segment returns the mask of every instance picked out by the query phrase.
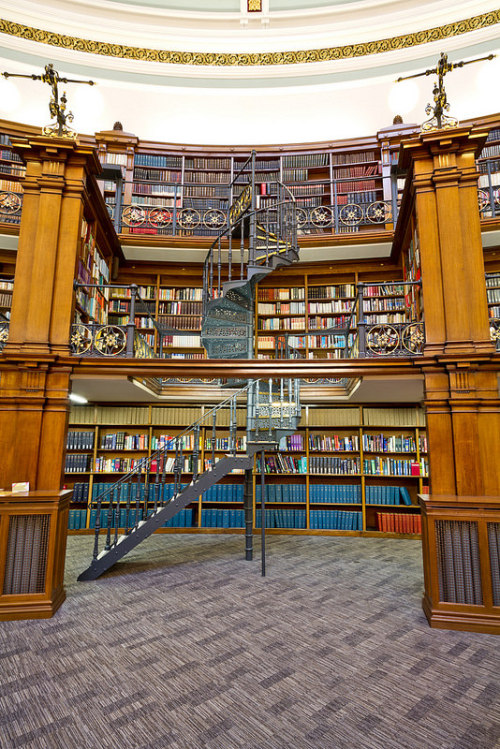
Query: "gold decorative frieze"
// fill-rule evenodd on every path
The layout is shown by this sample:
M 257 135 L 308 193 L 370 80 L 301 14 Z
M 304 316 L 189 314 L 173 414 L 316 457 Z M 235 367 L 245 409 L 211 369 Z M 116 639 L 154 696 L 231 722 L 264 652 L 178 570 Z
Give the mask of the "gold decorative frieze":
M 56 47 L 104 56 L 181 65 L 202 66 L 272 66 L 323 62 L 364 56 L 404 49 L 461 35 L 500 23 L 500 9 L 445 25 L 416 32 L 364 43 L 318 49 L 261 53 L 246 53 L 188 52 L 151 49 L 97 41 L 70 36 L 35 28 L 0 18 L 0 33 Z

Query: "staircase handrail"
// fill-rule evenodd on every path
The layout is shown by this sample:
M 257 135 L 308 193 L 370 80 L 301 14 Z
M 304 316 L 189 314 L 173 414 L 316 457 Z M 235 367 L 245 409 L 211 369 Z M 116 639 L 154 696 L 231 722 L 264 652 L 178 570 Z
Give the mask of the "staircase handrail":
M 227 263 L 229 271 L 227 280 L 232 280 L 232 252 L 231 241 L 233 232 L 246 221 L 257 222 L 259 214 L 263 214 L 271 210 L 275 210 L 282 206 L 290 205 L 297 206 L 295 197 L 289 188 L 281 182 L 275 180 L 271 184 L 277 184 L 287 198 L 280 198 L 279 193 L 276 200 L 263 207 L 247 209 L 242 213 L 231 223 L 228 216 L 227 225 L 212 242 L 204 261 L 203 268 L 203 308 L 204 312 L 208 303 L 213 299 L 214 276 L 214 255 L 218 250 L 218 268 L 217 289 L 219 294 L 221 282 L 220 276 L 222 240 L 228 238 L 230 245 Z M 255 248 L 252 253 L 248 248 L 249 260 L 252 260 Z M 210 285 L 210 293 L 207 292 Z M 296 230 L 296 222 L 294 224 Z
M 221 409 L 232 400 L 236 399 L 250 388 L 258 380 L 250 380 L 247 385 L 233 393 L 225 399 L 217 404 L 201 417 L 175 436 L 176 442 L 184 436 L 195 429 Z M 161 454 L 171 448 L 167 448 L 166 446 L 162 446 L 149 456 L 147 456 L 138 462 L 126 475 L 114 482 L 112 486 L 107 489 L 93 501 L 101 501 L 112 492 L 114 492 L 115 488 L 129 480 L 131 476 L 143 473 L 142 469 L 149 463 L 161 456 Z

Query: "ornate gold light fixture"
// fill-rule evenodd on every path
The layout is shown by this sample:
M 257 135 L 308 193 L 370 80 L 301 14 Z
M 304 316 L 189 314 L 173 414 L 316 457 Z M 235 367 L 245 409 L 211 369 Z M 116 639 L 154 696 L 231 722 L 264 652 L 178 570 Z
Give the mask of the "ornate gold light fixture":
M 428 102 L 425 110 L 426 114 L 432 116 L 421 125 L 421 130 L 425 132 L 456 127 L 458 126 L 458 121 L 455 117 L 445 114 L 450 109 L 444 84 L 444 78 L 447 73 L 459 67 L 480 61 L 491 60 L 496 56 L 493 54 L 472 60 L 453 63 L 449 62 L 447 54 L 442 52 L 435 68 L 429 69 L 420 73 L 398 78 L 397 82 L 423 76 L 428 76 L 433 74 L 437 74 L 438 80 L 433 89 L 434 106 Z
M 45 72 L 40 75 L 34 74 L 28 75 L 3 72 L 1 75 L 6 78 L 12 77 L 27 78 L 34 80 L 39 80 L 50 85 L 52 91 L 52 95 L 49 104 L 49 109 L 51 117 L 55 118 L 55 122 L 43 127 L 42 131 L 44 135 L 48 135 L 53 137 L 76 138 L 76 132 L 71 129 L 66 125 L 74 120 L 74 116 L 72 112 L 66 112 L 67 101 L 65 91 L 59 99 L 58 83 L 83 83 L 91 86 L 96 85 L 93 80 L 85 81 L 60 77 L 58 72 L 54 68 L 52 63 L 45 65 Z

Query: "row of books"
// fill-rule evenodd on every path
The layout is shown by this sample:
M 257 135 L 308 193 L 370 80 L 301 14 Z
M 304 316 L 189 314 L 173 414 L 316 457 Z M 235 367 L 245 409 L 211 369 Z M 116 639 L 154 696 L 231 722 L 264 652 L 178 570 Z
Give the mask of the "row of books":
M 297 317 L 285 317 L 275 318 L 272 317 L 268 318 L 259 318 L 258 323 L 258 330 L 298 330 L 302 331 L 305 330 L 305 318 Z
M 203 197 L 207 198 L 218 197 L 228 198 L 229 187 L 225 185 L 216 185 L 212 186 L 195 184 L 197 185 L 184 185 L 184 195 L 187 197 Z
M 309 451 L 326 451 L 330 452 L 357 451 L 359 450 L 359 439 L 358 435 L 341 436 L 336 434 L 332 435 L 319 435 L 309 434 Z
M 356 288 L 354 284 L 339 284 L 341 285 L 313 286 L 308 288 L 308 299 L 328 299 L 351 298 L 356 295 Z
M 306 489 L 305 485 L 297 484 L 283 484 L 267 483 L 265 486 L 265 502 L 273 502 L 306 503 Z M 261 484 L 256 483 L 255 490 L 255 494 L 256 502 L 261 502 Z
M 220 528 L 241 528 L 245 526 L 244 509 L 202 509 L 201 514 L 201 527 Z
M 133 449 L 144 450 L 148 448 L 148 434 L 141 434 L 131 435 L 124 432 L 118 432 L 114 433 L 103 434 L 101 437 L 100 449 L 121 450 L 131 450 Z
M 283 451 L 301 451 L 304 449 L 303 434 L 294 434 L 292 435 L 284 436 L 280 439 L 279 444 L 279 449 Z
M 309 515 L 310 527 L 312 529 L 348 530 L 353 531 L 362 530 L 363 526 L 362 513 L 358 511 L 322 510 L 311 510 Z
M 135 166 L 140 166 L 176 169 L 182 169 L 182 156 L 174 156 L 160 155 L 141 153 L 136 153 L 134 157 L 134 162 Z
M 263 303 L 258 303 L 258 314 L 267 314 L 271 315 L 275 314 L 282 315 L 288 314 L 295 315 L 305 314 L 305 302 L 276 302 L 275 304 Z
M 233 448 L 231 447 L 229 437 L 219 437 L 214 439 L 210 437 L 205 439 L 205 450 L 208 451 L 214 449 L 218 451 L 225 451 Z M 244 435 L 234 440 L 234 446 L 237 451 L 246 451 L 246 436 Z
M 500 287 L 500 275 L 493 275 L 487 274 L 485 280 L 487 289 L 488 288 L 493 288 Z
M 306 529 L 306 511 L 297 509 L 283 509 L 265 509 L 265 528 L 289 528 Z M 260 508 L 257 508 L 255 515 L 255 528 L 261 528 L 262 518 Z
M 95 472 L 110 473 L 126 473 L 137 468 L 145 469 L 145 463 L 144 458 L 137 459 L 135 458 L 107 458 L 103 456 L 95 458 Z
M 274 301 L 303 300 L 305 299 L 305 287 L 274 288 L 258 287 L 258 301 Z
M 349 164 L 360 163 L 378 160 L 375 151 L 370 151 L 362 151 L 348 152 L 332 153 L 332 164 L 335 165 Z
M 307 473 L 307 458 L 304 456 L 297 458 L 279 453 L 272 455 L 267 455 L 265 458 L 265 473 L 299 473 L 303 474 Z M 261 472 L 261 463 L 259 457 L 256 462 L 256 468 L 257 472 Z
M 137 501 L 144 502 L 147 493 L 148 499 L 148 503 L 165 503 L 174 495 L 175 487 L 175 483 L 152 483 L 148 484 L 135 482 L 118 484 L 114 482 L 100 482 L 98 481 L 93 484 L 92 491 L 92 502 L 94 505 L 101 496 L 105 502 L 122 503 L 130 501 L 131 505 Z M 181 488 L 187 486 L 182 483 Z
M 500 144 L 486 146 L 482 149 L 481 154 L 481 158 L 486 158 L 500 156 Z
M 312 331 L 315 330 L 325 330 L 329 328 L 344 328 L 349 324 L 352 326 L 355 321 L 349 315 L 339 315 L 341 316 L 329 317 L 321 317 L 317 316 L 308 318 L 308 330 Z
M 401 284 L 392 285 L 388 284 L 381 284 L 379 285 L 371 285 L 363 287 L 363 297 L 370 297 L 379 296 L 386 297 L 403 296 L 405 292 L 405 287 Z
M 338 334 L 334 335 L 308 335 L 308 345 L 309 349 L 337 348 L 342 350 L 347 345 L 352 346 L 354 342 L 354 335 L 352 334 L 347 335 L 343 334 Z
M 87 510 L 85 509 L 80 510 L 74 509 L 70 509 L 68 517 L 68 530 L 77 530 L 86 528 Z
M 406 487 L 402 486 L 389 486 L 378 485 L 374 486 L 366 486 L 365 491 L 365 498 L 366 504 L 373 504 L 396 505 L 403 504 L 408 506 L 412 504 L 410 493 Z
M 369 452 L 416 452 L 416 442 L 414 436 L 393 435 L 389 436 L 382 434 L 377 435 L 363 434 L 363 438 L 362 442 L 364 451 Z
M 375 323 L 379 324 L 381 323 L 398 324 L 405 323 L 409 322 L 409 318 L 406 317 L 405 313 L 394 312 L 388 313 L 371 313 L 364 313 L 367 319 L 367 323 L 371 325 Z M 368 334 L 370 331 L 368 329 Z
M 136 522 L 143 520 L 143 510 L 134 508 L 128 509 L 128 519 L 127 517 L 127 508 L 121 508 L 118 514 L 115 508 L 110 514 L 107 508 L 100 511 L 100 527 L 105 528 L 110 527 L 115 529 L 118 518 L 118 527 L 123 529 L 135 527 Z M 172 518 L 164 523 L 162 527 L 192 527 L 193 521 L 193 512 L 191 508 L 181 510 Z M 89 528 L 95 528 L 98 510 L 95 508 L 90 509 Z
M 358 198 L 362 191 L 374 191 L 376 188 L 375 180 L 356 179 L 351 181 L 337 181 L 336 185 L 338 192 L 345 193 L 351 193 Z
M 327 302 L 310 302 L 308 306 L 308 311 L 309 315 L 316 314 L 349 313 L 351 312 L 353 305 L 353 300 L 351 299 L 348 301 L 336 301 L 332 300 Z M 343 318 L 338 319 L 347 319 L 347 317 Z
M 363 299 L 363 311 L 367 312 L 388 311 L 399 311 L 405 309 L 405 299 L 402 297 L 388 298 L 385 297 L 381 298 Z
M 86 453 L 79 455 L 66 455 L 64 466 L 64 473 L 87 473 L 90 469 L 92 459 L 92 455 Z
M 75 482 L 73 486 L 73 494 L 71 502 L 81 504 L 87 504 L 89 496 L 89 482 Z
M 378 175 L 380 172 L 380 163 L 375 164 L 344 167 L 333 167 L 333 175 L 335 179 L 341 178 L 362 177 L 374 175 Z
M 201 342 L 200 335 L 167 335 L 162 337 L 162 343 L 164 347 L 189 348 L 201 348 Z
M 181 182 L 182 178 L 182 171 L 174 171 L 163 169 L 162 170 L 137 167 L 135 167 L 133 176 L 135 180 L 155 181 L 162 182 Z
M 294 196 L 303 196 L 320 195 L 329 194 L 329 182 L 323 182 L 321 183 L 315 183 L 300 185 L 290 185 L 289 189 Z
M 135 182 L 133 184 L 133 192 L 140 195 L 162 195 L 175 196 L 180 193 L 180 186 L 177 184 L 157 183 Z
M 169 315 L 201 315 L 202 309 L 202 301 L 172 301 L 170 302 L 160 302 L 159 307 L 159 314 Z
M 309 457 L 309 473 L 314 474 L 352 475 L 360 473 L 360 462 L 359 458 L 341 458 L 320 456 L 322 457 Z
M 231 158 L 205 158 L 195 157 L 193 158 L 185 157 L 185 169 L 192 169 L 225 170 L 231 170 Z
M 67 434 L 66 443 L 66 449 L 71 450 L 91 450 L 94 446 L 94 431 L 77 431 L 69 430 Z
M 185 173 L 184 178 L 185 183 L 208 184 L 222 184 L 229 185 L 231 178 L 229 173 L 219 172 L 190 171 Z
M 337 485 L 317 484 L 310 484 L 309 491 L 309 501 L 312 503 L 341 503 L 339 504 L 361 503 L 362 499 L 361 484 L 341 484 Z
M 323 166 L 327 166 L 329 162 L 328 153 L 307 153 L 301 154 L 287 155 L 282 157 L 282 164 L 284 169 L 297 167 L 300 168 L 311 168 Z
M 201 316 L 191 315 L 183 315 L 179 314 L 171 315 L 159 314 L 157 319 L 160 326 L 167 328 L 173 328 L 175 329 L 192 331 L 201 329 L 202 320 Z
M 0 291 L 8 291 L 12 292 L 14 286 L 13 281 L 4 280 L 0 280 Z
M 300 182 L 307 181 L 309 176 L 307 169 L 299 169 L 287 168 L 283 170 L 282 175 L 282 179 L 284 183 L 293 182 Z
M 151 445 L 153 450 L 163 449 L 166 450 L 175 450 L 179 448 L 183 450 L 194 450 L 195 444 L 194 432 L 190 432 L 186 434 L 176 435 L 162 434 L 157 436 L 153 434 Z M 198 447 L 200 451 L 202 447 L 202 442 L 200 437 Z
M 203 290 L 201 287 L 197 288 L 170 288 L 160 287 L 158 294 L 159 301 L 192 301 L 203 302 Z
M 421 534 L 422 530 L 421 523 L 421 516 L 416 514 L 409 514 L 405 512 L 399 513 L 389 513 L 383 512 L 381 513 L 376 513 L 377 530 L 384 532 L 390 532 L 410 534 Z
M 202 494 L 202 500 L 205 502 L 243 502 L 243 491 L 244 489 L 243 484 L 230 484 L 220 483 L 212 486 Z
M 408 460 L 377 457 L 363 460 L 363 474 L 370 475 L 399 476 L 428 476 L 428 471 L 427 461 L 422 458 L 420 462 Z
M 500 302 L 500 288 L 489 288 L 487 292 L 487 296 L 489 304 L 490 303 L 496 303 Z

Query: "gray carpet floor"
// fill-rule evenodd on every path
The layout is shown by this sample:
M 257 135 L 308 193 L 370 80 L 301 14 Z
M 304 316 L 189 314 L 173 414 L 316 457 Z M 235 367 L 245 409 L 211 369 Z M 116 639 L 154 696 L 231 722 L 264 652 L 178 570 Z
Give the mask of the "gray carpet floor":
M 277 536 L 268 538 L 268 577 L 261 579 L 258 559 L 251 563 L 242 560 L 243 537 L 232 535 L 164 535 L 152 537 L 98 582 L 76 583 L 76 576 L 88 563 L 93 539 L 81 536 L 68 538 L 67 600 L 51 620 L 0 623 L 0 748 L 61 749 L 404 749 L 492 749 L 500 746 L 500 638 L 488 635 L 430 630 L 421 609 L 422 577 L 420 542 L 411 540 Z

